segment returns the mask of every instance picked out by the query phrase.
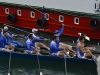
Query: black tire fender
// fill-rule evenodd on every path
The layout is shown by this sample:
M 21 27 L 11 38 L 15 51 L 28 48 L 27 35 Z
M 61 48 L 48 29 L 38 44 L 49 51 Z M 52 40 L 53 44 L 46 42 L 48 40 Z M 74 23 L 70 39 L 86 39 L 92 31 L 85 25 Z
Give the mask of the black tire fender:
M 36 25 L 40 28 L 44 28 L 47 24 L 47 20 L 44 18 L 40 18 L 36 21 Z
M 17 20 L 17 18 L 15 14 L 9 14 L 7 17 L 7 21 L 11 24 L 16 22 Z
M 90 26 L 92 29 L 96 29 L 95 30 L 100 28 L 100 19 L 98 18 L 92 18 L 90 21 Z

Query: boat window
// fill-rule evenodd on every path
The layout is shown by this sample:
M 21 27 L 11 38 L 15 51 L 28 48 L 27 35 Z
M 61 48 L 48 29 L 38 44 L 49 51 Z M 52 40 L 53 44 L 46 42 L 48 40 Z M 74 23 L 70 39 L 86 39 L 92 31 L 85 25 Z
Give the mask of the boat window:
M 18 17 L 19 16 L 21 16 L 21 10 L 17 10 Z
M 79 24 L 79 18 L 75 17 L 74 20 L 74 24 Z
M 31 18 L 35 18 L 35 12 L 31 11 L 30 14 Z
M 5 8 L 5 13 L 8 14 L 9 14 L 9 8 Z
M 59 22 L 64 22 L 64 17 L 61 15 L 59 15 Z
M 49 14 L 45 13 L 44 19 L 45 18 L 47 20 L 49 20 Z

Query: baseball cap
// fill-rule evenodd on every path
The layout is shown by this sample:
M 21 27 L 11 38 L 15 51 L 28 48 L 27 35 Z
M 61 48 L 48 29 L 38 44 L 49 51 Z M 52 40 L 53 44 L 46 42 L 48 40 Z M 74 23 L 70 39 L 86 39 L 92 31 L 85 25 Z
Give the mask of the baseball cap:
M 55 34 L 60 32 L 58 31 L 60 30 L 55 30 L 54 34 L 55 32 Z
M 6 27 L 5 25 L 4 30 L 8 29 L 7 25 Z
M 33 28 L 32 31 L 33 32 L 38 31 L 38 29 Z

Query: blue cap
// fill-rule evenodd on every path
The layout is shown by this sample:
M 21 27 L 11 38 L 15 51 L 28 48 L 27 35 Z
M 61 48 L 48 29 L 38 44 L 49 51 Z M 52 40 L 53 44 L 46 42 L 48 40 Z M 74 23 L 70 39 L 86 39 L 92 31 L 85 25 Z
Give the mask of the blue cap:
M 54 34 L 55 32 L 55 34 L 60 32 L 58 31 L 60 30 L 55 30 Z

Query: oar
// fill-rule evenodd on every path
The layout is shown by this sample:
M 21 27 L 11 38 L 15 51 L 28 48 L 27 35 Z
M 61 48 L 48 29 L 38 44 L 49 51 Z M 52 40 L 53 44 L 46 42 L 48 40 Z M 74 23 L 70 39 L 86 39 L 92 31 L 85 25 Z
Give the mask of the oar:
M 41 71 L 40 67 L 40 63 L 38 53 L 36 53 L 38 62 L 39 70 L 39 75 L 43 75 L 43 73 Z
M 26 33 L 31 33 L 29 32 L 16 27 L 8 25 L 9 24 L 3 24 L 7 26 L 15 29 Z
M 30 6 L 25 4 L 27 6 L 30 8 L 35 10 L 41 14 L 45 15 L 43 16 L 48 16 L 46 14 Z M 82 34 L 78 32 L 72 28 L 66 25 L 64 25 L 64 26 L 73 31 L 77 33 L 79 34 L 77 35 L 81 35 Z M 62 25 L 62 23 L 55 19 L 49 16 L 49 18 Z M 90 41 L 90 38 L 86 36 L 86 39 Z
M 19 36 L 23 37 L 25 35 L 20 35 L 12 32 L 10 31 L 12 34 L 16 34 L 13 36 L 17 37 L 15 36 Z M 3 28 L 0 28 L 2 30 L 3 32 Z
M 66 62 L 66 55 L 64 53 L 64 57 L 65 65 L 65 74 L 67 75 L 67 71 Z
M 95 63 L 97 66 L 97 61 L 96 60 L 93 56 L 92 54 L 92 59 Z
M 10 52 L 9 63 L 8 75 L 11 75 L 11 67 L 10 69 L 11 61 L 11 49 Z

